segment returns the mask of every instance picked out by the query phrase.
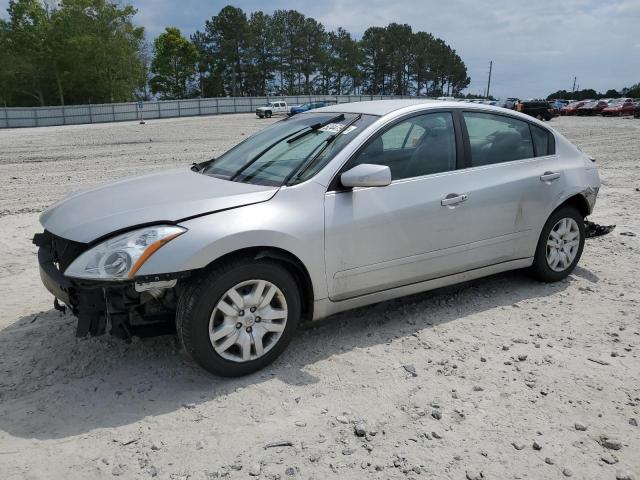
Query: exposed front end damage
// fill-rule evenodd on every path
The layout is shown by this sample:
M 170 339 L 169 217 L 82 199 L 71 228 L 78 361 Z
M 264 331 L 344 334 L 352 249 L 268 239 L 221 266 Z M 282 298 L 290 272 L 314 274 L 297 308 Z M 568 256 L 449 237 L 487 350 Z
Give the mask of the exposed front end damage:
M 128 338 L 134 335 L 144 335 L 167 332 L 174 328 L 174 320 L 177 297 L 178 280 L 185 277 L 189 273 L 161 275 L 122 282 L 106 282 L 77 280 L 66 277 L 64 272 L 74 259 L 91 247 L 91 245 L 71 241 L 54 235 L 47 231 L 34 236 L 33 243 L 39 247 L 38 256 L 41 278 L 45 287 L 55 296 L 54 307 L 59 310 L 67 310 L 60 303 L 64 304 L 78 319 L 76 336 L 81 337 L 89 335 L 95 336 L 109 333 L 119 338 Z

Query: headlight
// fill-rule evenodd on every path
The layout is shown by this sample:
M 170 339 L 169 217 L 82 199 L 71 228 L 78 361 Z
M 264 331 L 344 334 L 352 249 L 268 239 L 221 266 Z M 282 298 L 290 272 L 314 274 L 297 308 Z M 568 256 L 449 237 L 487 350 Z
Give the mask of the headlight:
M 186 228 L 175 226 L 152 226 L 122 234 L 105 241 L 85 252 L 72 262 L 65 272 L 66 276 L 74 278 L 114 281 L 133 278 L 137 272 L 152 254 L 168 242 L 185 232 Z

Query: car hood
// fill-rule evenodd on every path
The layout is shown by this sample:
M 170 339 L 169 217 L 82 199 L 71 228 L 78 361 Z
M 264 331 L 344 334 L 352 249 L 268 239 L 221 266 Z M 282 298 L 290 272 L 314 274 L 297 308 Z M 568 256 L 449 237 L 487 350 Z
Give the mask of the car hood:
M 128 178 L 94 188 L 82 190 L 71 194 L 52 206 L 40 216 L 40 221 L 46 230 L 58 236 L 78 242 L 87 243 L 114 232 L 140 225 L 159 223 L 174 223 L 187 218 L 269 200 L 277 192 L 278 187 L 255 185 L 224 180 L 195 172 L 188 168 L 181 168 Z

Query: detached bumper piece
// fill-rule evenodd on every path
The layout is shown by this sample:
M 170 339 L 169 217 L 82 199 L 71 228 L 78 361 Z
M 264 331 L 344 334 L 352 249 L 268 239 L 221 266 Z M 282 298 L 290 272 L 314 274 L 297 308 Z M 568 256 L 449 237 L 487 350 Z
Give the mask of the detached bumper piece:
M 616 225 L 610 225 L 606 226 L 600 225 L 590 221 L 585 220 L 585 230 L 586 238 L 596 237 L 605 235 L 609 233 L 615 229 Z
M 133 281 L 116 283 L 92 281 L 79 281 L 66 277 L 62 274 L 75 258 L 88 249 L 90 245 L 67 240 L 46 232 L 34 236 L 33 243 L 39 247 L 38 258 L 42 283 L 55 298 L 54 307 L 62 312 L 65 308 L 59 304 L 64 303 L 78 320 L 75 336 L 82 337 L 89 335 L 96 336 L 108 333 L 119 338 L 127 339 L 133 335 L 146 336 L 170 332 L 174 327 L 176 300 L 175 288 L 148 288 L 143 291 L 137 291 Z

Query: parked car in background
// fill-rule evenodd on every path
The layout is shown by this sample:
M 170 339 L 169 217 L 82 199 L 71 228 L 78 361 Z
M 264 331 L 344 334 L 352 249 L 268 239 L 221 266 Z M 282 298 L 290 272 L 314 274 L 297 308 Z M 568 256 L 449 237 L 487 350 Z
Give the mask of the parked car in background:
M 636 105 L 634 111 L 634 118 L 639 119 L 640 119 L 640 99 L 637 99 Z
M 557 115 L 552 107 L 545 101 L 539 100 L 541 101 L 528 101 L 522 102 L 522 113 L 524 113 L 540 120 L 550 120 Z
M 585 100 L 581 101 L 577 101 L 569 103 L 567 106 L 563 107 L 560 111 L 560 115 L 566 116 L 577 115 L 577 110 L 582 106 L 592 100 Z
M 272 101 L 265 106 L 256 108 L 256 115 L 260 118 L 269 118 L 275 115 L 287 115 L 290 109 L 285 101 Z
M 291 107 L 289 112 L 289 116 L 291 116 L 307 111 L 335 104 L 335 101 L 317 101 L 315 102 L 311 102 Z
M 613 101 L 605 108 L 600 112 L 604 116 L 616 116 L 633 115 L 636 106 L 636 102 L 631 98 L 621 98 Z
M 510 97 L 508 98 L 507 98 L 503 101 L 498 102 L 498 106 L 512 110 L 514 110 L 516 104 L 519 100 L 520 99 L 514 97 Z
M 341 104 L 306 112 L 271 125 L 214 159 L 192 166 L 150 173 L 75 193 L 59 201 L 39 217 L 45 231 L 34 236 L 43 284 L 54 296 L 57 309 L 62 301 L 78 319 L 77 336 L 111 334 L 125 338 L 155 326 L 174 327 L 186 353 L 205 369 L 217 375 L 239 376 L 261 369 L 281 354 L 300 324 L 346 310 L 515 269 L 528 268 L 535 278 L 548 282 L 561 281 L 573 271 L 582 255 L 585 239 L 584 218 L 591 213 L 601 184 L 595 162 L 561 135 L 534 118 L 488 105 L 416 100 L 383 100 Z
M 578 116 L 591 116 L 596 115 L 601 113 L 603 109 L 607 107 L 610 103 L 609 99 L 603 99 L 601 100 L 596 100 L 586 103 L 578 108 L 576 112 Z
M 552 108 L 559 114 L 560 114 L 560 110 L 564 107 L 569 104 L 569 101 L 560 99 L 556 99 L 549 102 Z

